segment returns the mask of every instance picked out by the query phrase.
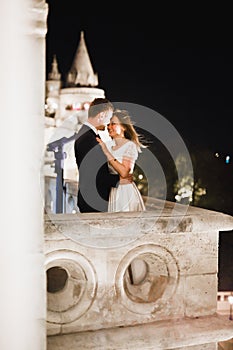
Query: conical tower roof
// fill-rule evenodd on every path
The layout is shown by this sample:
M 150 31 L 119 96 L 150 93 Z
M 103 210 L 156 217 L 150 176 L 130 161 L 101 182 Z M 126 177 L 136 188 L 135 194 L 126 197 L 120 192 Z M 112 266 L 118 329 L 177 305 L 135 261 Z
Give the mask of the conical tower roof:
M 82 30 L 80 37 L 80 41 L 77 49 L 75 55 L 71 68 L 67 76 L 67 85 L 70 86 L 97 86 L 98 84 L 98 79 L 97 74 L 94 73 L 90 58 L 88 52 L 84 38 L 84 33 Z
M 61 74 L 59 73 L 57 59 L 55 54 L 53 57 L 52 68 L 51 72 L 48 75 L 48 80 L 58 80 L 58 82 L 61 78 Z

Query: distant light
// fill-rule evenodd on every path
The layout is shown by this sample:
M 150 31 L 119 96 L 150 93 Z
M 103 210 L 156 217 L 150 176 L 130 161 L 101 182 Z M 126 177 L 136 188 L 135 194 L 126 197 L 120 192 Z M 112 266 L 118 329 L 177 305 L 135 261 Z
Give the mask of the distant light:
M 230 155 L 226 156 L 226 161 L 225 159 L 226 164 L 229 164 L 230 162 L 230 156 L 228 156 Z
M 181 200 L 181 196 L 177 195 L 175 197 L 176 201 L 180 202 L 179 201 Z
M 87 102 L 83 104 L 83 106 L 84 110 L 88 110 L 90 106 L 91 105 Z
M 139 190 L 142 190 L 143 189 L 143 185 L 142 184 L 138 184 L 137 186 Z
M 181 194 L 181 198 L 185 198 L 193 196 L 192 195 L 192 190 L 187 190 L 186 188 L 186 191 Z
M 217 157 L 219 157 L 219 153 L 217 151 L 215 154 L 215 157 L 219 158 Z
M 72 109 L 75 110 L 81 110 L 82 106 L 80 102 L 76 102 L 78 103 L 74 103 L 72 106 Z

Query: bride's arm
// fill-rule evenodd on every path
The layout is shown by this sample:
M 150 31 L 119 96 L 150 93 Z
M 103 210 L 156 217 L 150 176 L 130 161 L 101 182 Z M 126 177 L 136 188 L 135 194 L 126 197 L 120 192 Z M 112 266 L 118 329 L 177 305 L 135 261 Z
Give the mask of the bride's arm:
M 97 137 L 97 140 L 101 146 L 104 153 L 106 155 L 107 159 L 110 164 L 118 173 L 122 178 L 127 178 L 129 175 L 131 169 L 132 163 L 129 159 L 123 158 L 122 164 L 121 162 L 120 162 L 115 158 L 114 157 L 108 149 L 106 145 L 101 139 Z
M 110 160 L 108 157 L 108 160 L 110 164 L 119 174 L 122 178 L 127 178 L 129 175 L 131 168 L 131 161 L 127 159 L 123 158 L 122 163 L 120 162 L 115 158 L 111 157 Z

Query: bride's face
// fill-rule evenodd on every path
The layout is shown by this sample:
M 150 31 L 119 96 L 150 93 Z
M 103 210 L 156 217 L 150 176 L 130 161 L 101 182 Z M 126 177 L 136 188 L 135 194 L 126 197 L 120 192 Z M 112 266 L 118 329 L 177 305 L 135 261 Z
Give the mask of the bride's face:
M 113 116 L 110 121 L 110 122 L 107 126 L 108 132 L 110 137 L 115 138 L 123 138 L 124 136 L 124 129 L 119 120 L 116 116 Z

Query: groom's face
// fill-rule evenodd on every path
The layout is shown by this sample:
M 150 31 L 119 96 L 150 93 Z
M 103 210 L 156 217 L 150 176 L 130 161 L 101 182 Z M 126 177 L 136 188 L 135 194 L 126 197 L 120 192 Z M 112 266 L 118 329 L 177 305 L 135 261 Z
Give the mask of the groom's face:
M 112 116 L 113 112 L 112 110 L 107 110 L 109 111 L 101 112 L 99 115 L 98 119 L 98 123 L 99 125 L 97 127 L 98 130 L 105 130 L 106 127 L 109 123 Z

